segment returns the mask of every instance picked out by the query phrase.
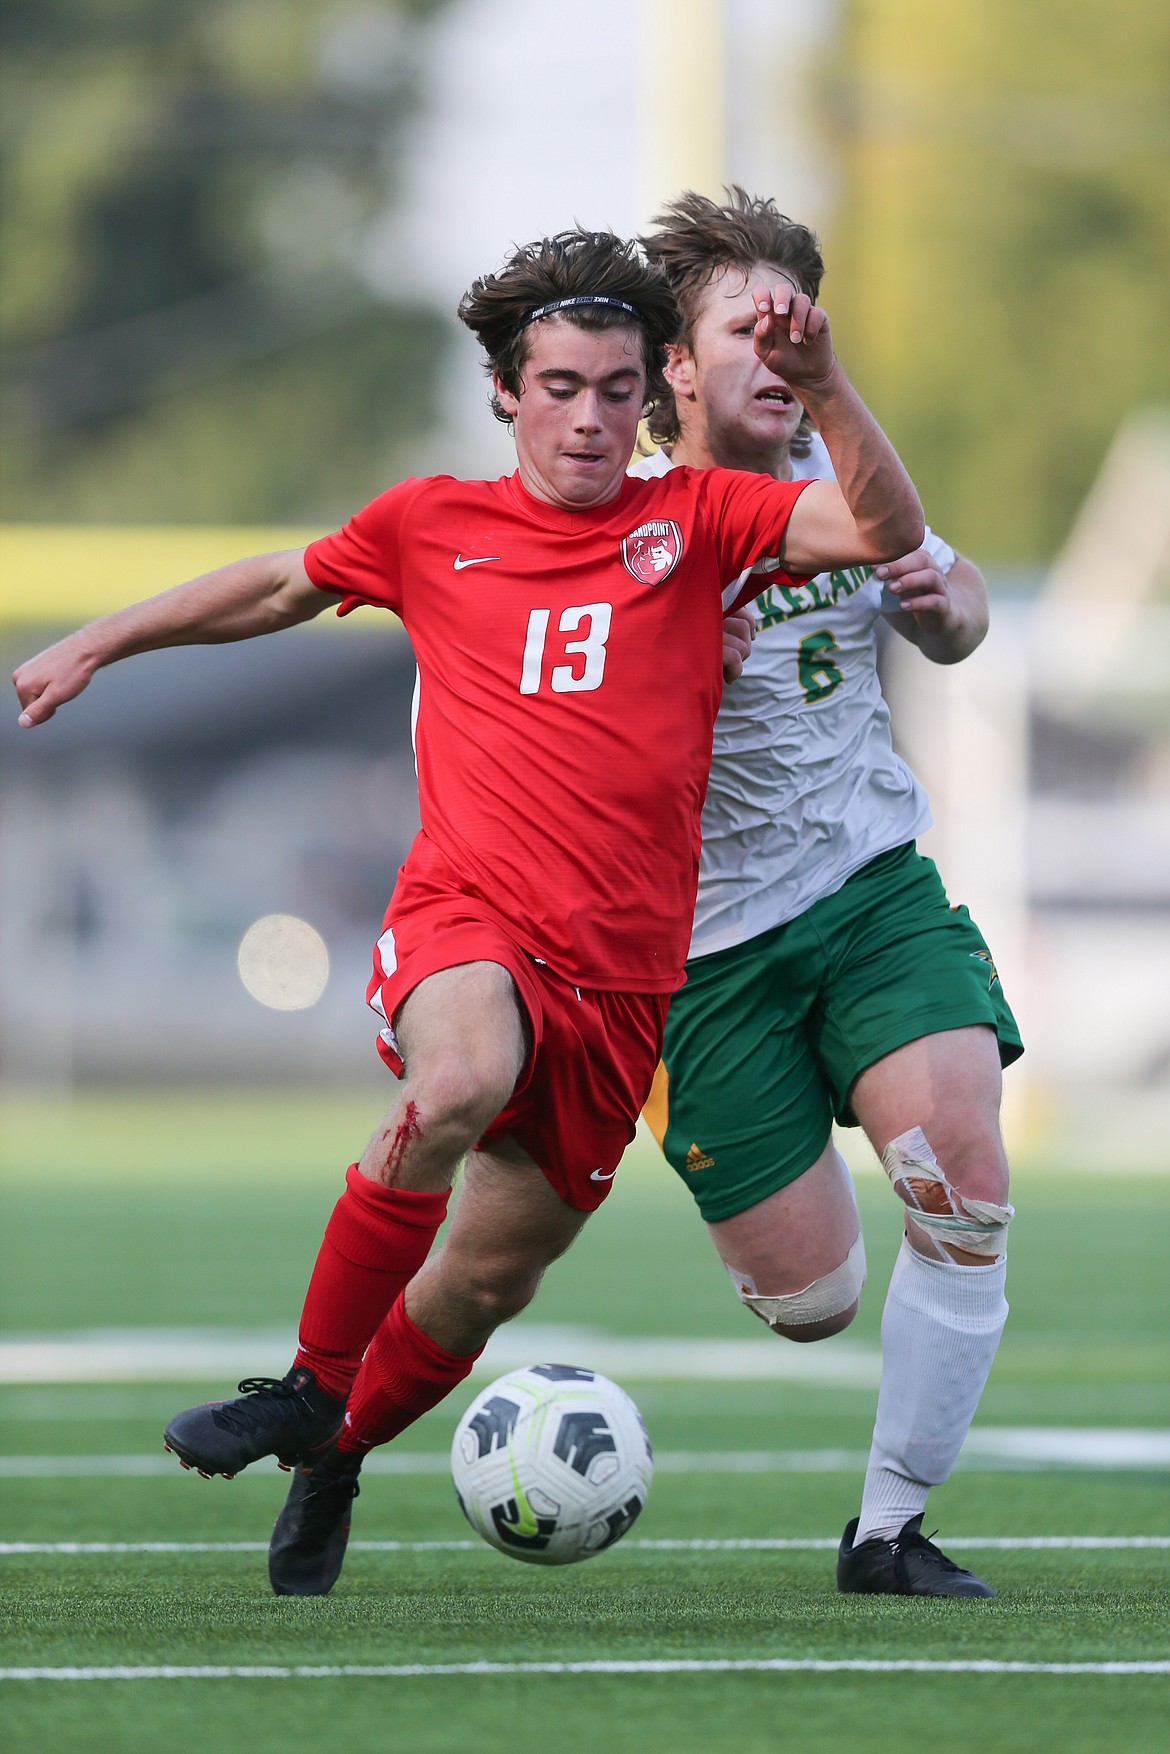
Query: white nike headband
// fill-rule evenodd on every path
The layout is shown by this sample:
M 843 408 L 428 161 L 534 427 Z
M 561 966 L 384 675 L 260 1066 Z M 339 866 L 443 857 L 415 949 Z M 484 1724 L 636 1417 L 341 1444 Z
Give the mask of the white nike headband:
M 603 306 L 618 309 L 643 322 L 642 313 L 626 301 L 608 295 L 584 294 L 562 298 L 538 307 L 521 320 L 519 328 L 523 328 L 535 320 L 568 308 L 588 306 Z

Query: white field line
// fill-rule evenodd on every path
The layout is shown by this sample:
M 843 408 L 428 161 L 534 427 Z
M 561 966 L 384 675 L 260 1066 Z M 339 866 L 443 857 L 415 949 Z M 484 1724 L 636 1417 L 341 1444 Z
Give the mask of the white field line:
M 772 1452 L 659 1452 L 655 1458 L 655 1470 L 664 1474 L 720 1473 L 835 1472 L 864 1470 L 868 1453 L 861 1450 L 800 1450 Z M 173 1455 L 130 1455 L 59 1456 L 49 1455 L 0 1456 L 0 1479 L 165 1476 L 179 1478 L 181 1471 Z M 444 1476 L 451 1470 L 448 1452 L 392 1452 L 370 1455 L 363 1463 L 363 1475 Z M 274 1459 L 266 1457 L 248 1468 L 248 1475 L 277 1472 Z
M 1135 1428 L 1036 1426 L 975 1426 L 968 1435 L 963 1452 L 965 1459 L 1033 1462 L 1046 1460 L 1065 1465 L 1095 1467 L 1170 1467 L 1170 1431 Z
M 67 1668 L 0 1668 L 0 1681 L 99 1681 L 259 1679 L 414 1678 L 459 1676 L 612 1675 L 743 1673 L 914 1673 L 937 1674 L 1137 1676 L 1170 1674 L 1170 1661 L 1122 1662 L 1034 1662 L 975 1659 L 960 1660 L 767 1658 L 763 1659 L 682 1659 L 596 1660 L 573 1662 L 490 1662 L 384 1665 L 176 1665 Z
M 530 1323 L 508 1324 L 492 1337 L 473 1374 L 490 1377 L 542 1359 L 592 1368 L 619 1380 L 698 1381 L 793 1381 L 836 1388 L 876 1386 L 881 1374 L 878 1348 L 846 1341 L 827 1347 L 785 1347 L 763 1332 L 742 1339 L 622 1338 L 588 1326 Z M 136 1328 L 11 1336 L 0 1341 L 0 1384 L 175 1382 L 213 1382 L 260 1374 L 284 1375 L 296 1349 L 292 1331 Z
M 0 1542 L 0 1557 L 30 1555 L 245 1554 L 268 1552 L 268 1542 L 15 1542 Z M 1019 1537 L 946 1537 L 946 1547 L 955 1550 L 1103 1551 L 1170 1550 L 1170 1536 L 1065 1536 Z M 625 1539 L 621 1550 L 672 1553 L 755 1551 L 837 1551 L 838 1537 L 815 1538 L 651 1539 Z M 482 1541 L 464 1539 L 427 1541 L 351 1540 L 348 1550 L 375 1553 L 476 1552 L 486 1555 L 493 1550 Z
M 1013 1471 L 1030 1468 L 1159 1469 L 1170 1467 L 1170 1430 L 1020 1426 L 977 1426 L 968 1434 L 959 1465 L 965 1471 Z M 865 1450 L 834 1449 L 662 1451 L 655 1457 L 655 1469 L 662 1474 L 767 1474 L 794 1472 L 826 1473 L 863 1471 L 868 1458 Z M 0 1455 L 0 1479 L 179 1476 L 176 1460 L 160 1453 L 128 1455 Z M 447 1453 L 386 1450 L 368 1457 L 363 1467 L 367 1475 L 442 1476 L 450 1469 Z M 275 1462 L 270 1458 L 252 1465 L 251 1473 L 275 1471 Z

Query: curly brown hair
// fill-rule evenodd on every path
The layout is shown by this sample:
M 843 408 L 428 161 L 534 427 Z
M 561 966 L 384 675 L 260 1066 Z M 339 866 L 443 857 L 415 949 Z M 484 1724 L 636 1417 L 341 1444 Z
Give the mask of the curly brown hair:
M 615 233 L 574 228 L 518 248 L 500 272 L 478 278 L 459 303 L 458 317 L 476 336 L 484 350 L 487 368 L 513 396 L 520 393 L 523 369 L 529 354 L 533 312 L 562 300 L 591 297 L 615 302 L 575 304 L 552 313 L 587 331 L 635 325 L 640 334 L 647 381 L 645 409 L 648 416 L 670 394 L 663 375 L 667 348 L 680 327 L 678 305 L 664 270 L 645 261 L 636 242 L 619 238 Z M 490 404 L 496 418 L 509 425 L 510 420 L 493 391 Z
M 815 302 L 825 270 L 817 234 L 781 213 L 772 199 L 751 197 L 741 185 L 726 186 L 727 203 L 722 204 L 690 190 L 671 202 L 651 222 L 658 229 L 639 240 L 650 261 L 663 268 L 678 301 L 681 322 L 676 340 L 690 349 L 704 293 L 714 276 L 728 267 L 742 270 L 746 278 L 758 262 L 769 263 L 793 275 L 801 289 Z M 673 395 L 662 399 L 648 420 L 650 435 L 657 444 L 671 444 L 681 435 Z M 790 447 L 794 457 L 806 457 L 811 447 L 812 426 L 805 415 Z

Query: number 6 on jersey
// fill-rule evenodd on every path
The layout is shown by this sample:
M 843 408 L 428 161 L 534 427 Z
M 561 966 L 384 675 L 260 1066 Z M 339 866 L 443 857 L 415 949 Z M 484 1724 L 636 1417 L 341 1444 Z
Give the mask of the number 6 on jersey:
M 584 635 L 580 639 L 566 641 L 562 649 L 566 657 L 583 656 L 584 668 L 578 673 L 573 663 L 555 664 L 551 670 L 550 687 L 553 692 L 564 693 L 596 690 L 601 685 L 606 657 L 606 642 L 610 629 L 613 606 L 604 602 L 566 608 L 559 617 L 558 629 L 561 634 L 576 632 L 586 623 Z M 551 611 L 547 609 L 532 609 L 528 621 L 519 691 L 523 694 L 537 694 L 541 686 L 546 638 Z

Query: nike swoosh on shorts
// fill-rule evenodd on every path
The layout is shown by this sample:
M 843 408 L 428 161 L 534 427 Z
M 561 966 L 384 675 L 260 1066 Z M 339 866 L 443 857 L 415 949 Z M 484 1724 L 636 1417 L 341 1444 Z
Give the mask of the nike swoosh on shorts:
M 600 1168 L 591 1173 L 591 1179 L 595 1181 L 607 1181 L 613 1178 L 616 1173 L 616 1170 L 604 1174 Z
M 499 556 L 476 557 L 464 559 L 461 554 L 457 554 L 453 562 L 454 570 L 459 571 L 469 567 L 501 560 Z

